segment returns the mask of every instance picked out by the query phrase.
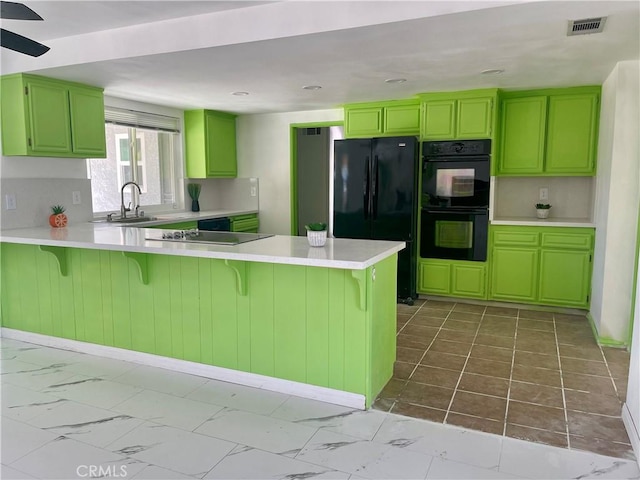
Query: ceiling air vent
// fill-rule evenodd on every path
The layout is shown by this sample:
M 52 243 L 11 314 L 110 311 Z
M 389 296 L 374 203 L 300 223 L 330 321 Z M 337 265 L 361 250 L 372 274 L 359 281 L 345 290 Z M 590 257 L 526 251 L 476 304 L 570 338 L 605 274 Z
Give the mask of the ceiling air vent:
M 581 35 L 585 34 L 602 33 L 606 19 L 606 17 L 601 17 L 599 18 L 592 18 L 588 19 L 578 20 L 569 21 L 568 27 L 567 36 Z

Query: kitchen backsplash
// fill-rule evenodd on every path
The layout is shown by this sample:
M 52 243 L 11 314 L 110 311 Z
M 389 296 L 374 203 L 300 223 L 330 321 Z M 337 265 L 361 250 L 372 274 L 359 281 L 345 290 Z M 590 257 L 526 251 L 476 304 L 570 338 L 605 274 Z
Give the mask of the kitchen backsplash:
M 235 210 L 259 210 L 259 187 L 257 178 L 231 178 L 227 179 L 185 179 L 185 204 L 186 210 L 190 210 L 191 200 L 188 194 L 186 186 L 189 183 L 197 183 L 202 186 L 199 201 L 201 211 L 234 209 Z
M 493 206 L 493 218 L 498 219 L 508 217 L 536 217 L 535 203 L 548 203 L 552 205 L 551 216 L 555 218 L 563 218 L 587 221 L 593 221 L 594 201 L 594 177 L 501 177 L 495 177 L 493 188 L 494 201 Z M 540 191 L 543 187 L 548 188 L 548 200 L 540 200 Z
M 4 229 L 23 228 L 48 225 L 48 218 L 51 212 L 51 206 L 60 204 L 65 207 L 70 224 L 85 222 L 92 220 L 92 200 L 90 179 L 35 178 L 3 178 L 0 182 L 0 190 L 2 202 L 0 221 L 0 228 Z M 7 196 L 15 197 L 15 209 L 7 209 Z M 73 192 L 80 192 L 80 204 L 73 204 Z

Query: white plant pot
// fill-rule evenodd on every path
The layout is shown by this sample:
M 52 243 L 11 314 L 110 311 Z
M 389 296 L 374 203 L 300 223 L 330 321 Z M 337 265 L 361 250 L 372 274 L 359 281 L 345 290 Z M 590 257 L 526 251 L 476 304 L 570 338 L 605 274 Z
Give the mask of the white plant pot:
M 307 230 L 307 238 L 310 246 L 315 247 L 322 247 L 325 245 L 327 237 L 327 231 L 325 230 L 321 231 L 317 231 Z
M 537 218 L 544 219 L 545 219 L 549 217 L 550 209 L 536 209 L 537 214 Z

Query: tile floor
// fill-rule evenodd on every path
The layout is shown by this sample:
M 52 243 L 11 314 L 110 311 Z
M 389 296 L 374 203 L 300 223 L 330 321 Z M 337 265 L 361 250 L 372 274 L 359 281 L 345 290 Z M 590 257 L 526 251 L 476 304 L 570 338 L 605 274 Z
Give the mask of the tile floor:
M 598 347 L 586 317 L 548 312 L 420 299 L 415 306 L 398 305 L 397 360 L 393 377 L 373 405 L 376 409 L 555 446 L 588 451 L 624 458 L 635 458 L 620 414 L 628 376 L 629 354 L 626 350 Z
M 310 478 L 354 479 L 371 478 L 383 479 L 468 478 L 479 479 L 530 478 L 639 478 L 640 472 L 636 461 L 565 449 L 374 410 L 361 411 L 272 392 L 240 386 L 176 372 L 0 338 L 2 360 L 1 459 L 1 479 L 62 479 L 106 477 L 125 479 L 279 479 L 294 480 Z

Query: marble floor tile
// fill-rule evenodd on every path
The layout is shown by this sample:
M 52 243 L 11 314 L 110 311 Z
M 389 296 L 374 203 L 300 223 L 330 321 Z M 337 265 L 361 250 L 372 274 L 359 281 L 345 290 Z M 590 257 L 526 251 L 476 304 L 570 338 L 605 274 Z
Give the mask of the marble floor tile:
M 224 407 L 183 398 L 148 390 L 146 390 L 113 407 L 114 411 L 118 412 L 164 425 L 180 428 L 184 430 L 192 431 Z
M 144 468 L 147 464 L 120 455 L 61 436 L 15 462 L 9 466 L 40 479 L 67 479 L 79 478 L 79 473 L 89 477 L 89 468 L 93 466 L 97 473 L 101 467 L 103 473 L 110 472 L 112 477 L 115 472 L 132 476 Z
M 302 479 L 307 478 L 348 479 L 350 474 L 283 456 L 244 446 L 229 454 L 203 478 L 208 479 L 253 479 L 259 480 L 272 479 Z
M 42 393 L 48 394 L 61 398 L 72 400 L 101 408 L 109 409 L 136 395 L 142 389 L 129 385 L 115 382 L 98 377 L 88 377 L 81 375 L 76 375 L 57 383 L 52 384 L 42 389 Z
M 509 474 L 502 473 L 492 469 L 488 469 L 470 465 L 441 458 L 434 458 L 427 474 L 427 479 L 458 480 L 493 480 L 527 478 Z
M 109 445 L 107 449 L 116 454 L 132 457 L 140 461 L 145 462 L 184 474 L 201 478 L 234 448 L 236 444 L 207 436 L 149 422 L 146 422 Z
M 43 413 L 60 406 L 65 400 L 57 397 L 7 383 L 3 383 L 1 393 L 1 414 L 3 418 L 10 418 L 16 420 L 25 422 Z
M 81 353 L 55 348 L 38 346 L 38 345 L 25 343 L 23 347 L 14 351 L 16 359 L 25 362 L 45 366 L 53 364 L 63 364 L 66 366 L 85 359 L 86 355 Z
M 35 364 L 31 364 L 13 360 L 6 363 L 12 363 L 7 367 L 13 370 L 2 374 L 2 382 L 38 391 L 47 387 L 53 384 L 62 383 L 72 377 L 78 379 L 79 377 L 72 372 L 67 371 L 62 368 L 65 364 L 57 363 L 50 363 L 44 366 Z M 17 368 L 17 362 L 20 362 L 21 368 Z M 4 366 L 5 361 L 1 362 Z M 86 379 L 87 377 L 81 377 Z
M 23 423 L 6 418 L 3 418 L 1 428 L 2 462 L 8 465 L 48 443 L 54 440 L 58 436 L 54 433 L 48 432 Z
M 256 389 L 251 387 L 214 380 L 209 380 L 185 397 L 189 399 L 214 404 L 239 410 L 261 414 L 269 415 L 287 400 L 289 395 L 266 390 L 262 390 L 259 396 L 256 395 Z
M 342 433 L 362 439 L 371 440 L 386 417 L 384 413 L 374 410 L 363 411 L 303 398 L 291 396 L 270 416 L 277 418 L 316 428 L 323 428 L 333 432 Z
M 147 389 L 170 394 L 176 396 L 183 397 L 192 392 L 207 382 L 207 378 L 182 373 L 160 368 L 143 365 L 139 365 L 133 369 L 113 378 L 113 381 L 130 385 L 143 389 Z
M 275 453 L 291 456 L 295 456 L 316 432 L 317 428 L 242 411 L 225 409 L 198 427 L 195 432 Z
M 77 374 L 108 379 L 112 379 L 136 368 L 138 365 L 133 363 L 114 359 L 89 355 L 87 355 L 80 361 L 70 363 L 62 368 Z
M 504 438 L 499 471 L 507 474 L 526 475 L 532 478 L 566 479 L 571 478 L 638 478 L 640 471 L 638 465 L 635 461 L 603 456 L 593 453 L 574 450 L 570 450 L 508 438 Z
M 62 435 L 98 447 L 104 447 L 143 423 L 143 420 L 120 414 L 116 412 L 78 403 L 73 401 L 68 401 L 57 408 L 42 414 L 29 420 L 29 424 L 57 435 Z
M 341 471 L 345 471 L 362 477 L 376 479 L 424 479 L 433 457 L 406 448 L 406 443 L 402 441 L 385 444 L 360 440 L 354 437 L 323 430 L 319 430 L 295 459 L 332 468 Z
M 27 480 L 36 478 L 25 473 L 3 464 L 0 464 L 0 477 L 4 480 Z
M 131 478 L 137 480 L 174 480 L 193 479 L 198 477 L 189 476 L 177 472 L 153 465 L 149 465 L 142 470 Z
M 499 463 L 502 441 L 502 437 L 482 432 L 473 431 L 458 427 L 439 424 L 426 421 L 411 419 L 397 415 L 389 414 L 372 441 L 385 444 L 406 443 L 406 449 L 420 452 L 424 454 L 469 464 L 485 468 L 496 469 Z

